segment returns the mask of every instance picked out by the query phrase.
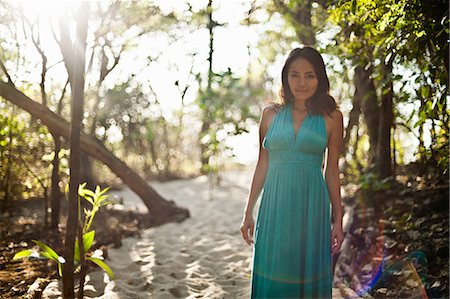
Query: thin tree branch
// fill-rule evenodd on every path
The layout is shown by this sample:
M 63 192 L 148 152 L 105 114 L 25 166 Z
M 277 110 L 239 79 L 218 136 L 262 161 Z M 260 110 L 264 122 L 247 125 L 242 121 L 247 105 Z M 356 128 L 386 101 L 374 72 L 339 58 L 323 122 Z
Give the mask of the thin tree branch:
M 13 85 L 11 86 L 15 86 L 11 78 L 11 77 L 8 72 L 2 60 L 0 58 L 0 67 L 5 75 L 7 77 L 8 81 L 7 83 Z
M 57 113 L 59 115 L 61 115 L 63 106 L 63 99 L 67 90 L 67 89 L 69 82 L 69 78 L 68 78 L 62 91 L 59 101 L 58 100 Z

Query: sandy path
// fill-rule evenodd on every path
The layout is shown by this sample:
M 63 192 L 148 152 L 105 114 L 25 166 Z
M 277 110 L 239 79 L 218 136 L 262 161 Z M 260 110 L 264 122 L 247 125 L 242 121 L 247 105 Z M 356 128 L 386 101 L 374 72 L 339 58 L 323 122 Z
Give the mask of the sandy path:
M 213 189 L 213 200 L 209 200 L 208 182 L 205 176 L 187 180 L 180 180 L 164 183 L 152 183 L 155 189 L 166 198 L 173 200 L 179 205 L 189 209 L 192 217 L 180 223 L 170 223 L 142 231 L 141 238 L 127 238 L 122 241 L 123 247 L 108 250 L 109 258 L 106 262 L 110 265 L 116 276 L 116 281 L 110 281 L 102 271 L 90 273 L 87 278 L 88 282 L 85 288 L 85 298 L 249 298 L 252 248 L 245 243 L 241 237 L 239 228 L 252 173 L 248 172 L 227 172 L 219 187 Z M 113 194 L 123 197 L 125 208 L 147 210 L 133 191 L 126 189 Z M 57 298 L 61 287 L 54 281 L 45 291 L 44 298 Z M 342 298 L 338 289 L 333 289 L 333 298 Z

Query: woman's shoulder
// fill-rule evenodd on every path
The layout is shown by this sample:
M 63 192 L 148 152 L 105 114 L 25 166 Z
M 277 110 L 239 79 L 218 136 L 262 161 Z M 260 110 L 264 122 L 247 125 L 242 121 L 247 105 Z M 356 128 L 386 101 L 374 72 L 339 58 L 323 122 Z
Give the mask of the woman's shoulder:
M 261 117 L 261 124 L 262 124 L 264 128 L 268 129 L 270 124 L 277 113 L 281 110 L 283 106 L 277 103 L 271 102 L 264 105 Z
M 329 114 L 331 118 L 335 121 L 340 120 L 343 118 L 343 114 L 342 113 L 339 109 L 334 109 L 336 110 L 331 111 Z
M 283 107 L 283 105 L 274 102 L 270 102 L 270 103 L 265 104 L 263 108 L 263 114 L 266 114 L 273 115 L 279 112 Z
M 330 132 L 334 130 L 335 128 L 339 128 L 343 126 L 343 116 L 342 112 L 338 109 L 336 109 L 332 111 L 327 113 L 324 113 L 324 118 L 328 127 L 329 127 Z
M 342 113 L 339 109 L 340 108 L 336 108 L 333 110 L 324 110 L 317 113 L 320 114 L 326 119 L 333 119 L 334 122 L 337 119 L 343 118 L 343 114 Z

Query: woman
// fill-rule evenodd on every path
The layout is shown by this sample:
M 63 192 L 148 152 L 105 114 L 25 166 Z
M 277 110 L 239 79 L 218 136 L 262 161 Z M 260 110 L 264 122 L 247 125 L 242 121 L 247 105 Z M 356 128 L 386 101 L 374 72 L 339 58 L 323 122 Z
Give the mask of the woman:
M 243 218 L 241 229 L 244 240 L 250 245 L 254 242 L 254 250 L 251 286 L 251 298 L 331 298 L 332 290 L 332 256 L 339 251 L 343 240 L 342 215 L 338 162 L 343 142 L 343 118 L 334 100 L 329 94 L 329 82 L 322 57 L 315 49 L 307 46 L 293 50 L 289 55 L 282 70 L 282 85 L 279 96 L 279 103 L 265 107 L 260 122 L 260 143 L 259 156 Z M 252 210 L 263 188 L 264 189 L 255 229 Z M 327 147 L 325 180 L 322 171 L 323 156 Z M 330 202 L 332 207 L 333 222 L 331 226 Z

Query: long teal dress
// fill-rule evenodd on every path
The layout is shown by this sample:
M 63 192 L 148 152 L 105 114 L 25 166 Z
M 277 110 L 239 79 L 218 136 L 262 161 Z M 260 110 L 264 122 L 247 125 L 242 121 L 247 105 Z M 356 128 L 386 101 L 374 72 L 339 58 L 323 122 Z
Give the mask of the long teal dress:
M 262 196 L 255 228 L 251 285 L 251 298 L 332 298 L 331 213 L 331 205 L 327 188 L 322 172 L 323 155 L 326 148 L 327 140 L 325 121 L 323 116 L 310 113 L 306 116 L 295 135 L 291 102 L 283 107 L 273 118 L 263 141 L 263 147 L 268 150 L 269 160 L 267 173 L 263 188 Z

